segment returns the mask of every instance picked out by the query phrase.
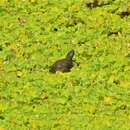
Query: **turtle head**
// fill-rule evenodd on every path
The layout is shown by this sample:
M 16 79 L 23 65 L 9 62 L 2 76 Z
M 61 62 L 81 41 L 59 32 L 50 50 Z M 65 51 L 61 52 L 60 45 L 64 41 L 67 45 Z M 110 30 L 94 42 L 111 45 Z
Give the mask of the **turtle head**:
M 68 60 L 72 60 L 72 59 L 74 55 L 74 50 L 71 50 L 71 52 L 70 50 L 66 56 L 67 61 Z
M 57 73 L 56 72 L 54 65 L 52 65 L 51 67 L 50 65 L 49 72 L 53 73 Z

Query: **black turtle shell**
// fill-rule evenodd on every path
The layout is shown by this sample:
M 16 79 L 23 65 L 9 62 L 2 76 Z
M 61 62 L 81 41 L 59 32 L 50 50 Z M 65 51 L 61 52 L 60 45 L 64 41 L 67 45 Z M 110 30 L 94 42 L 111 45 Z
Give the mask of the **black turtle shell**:
M 70 50 L 72 51 L 69 51 L 66 57 L 66 58 L 56 61 L 51 67 L 50 65 L 50 70 L 49 71 L 53 73 L 55 73 L 57 71 L 66 72 L 70 72 L 70 71 L 73 66 L 74 61 L 72 60 L 74 55 L 74 50 Z

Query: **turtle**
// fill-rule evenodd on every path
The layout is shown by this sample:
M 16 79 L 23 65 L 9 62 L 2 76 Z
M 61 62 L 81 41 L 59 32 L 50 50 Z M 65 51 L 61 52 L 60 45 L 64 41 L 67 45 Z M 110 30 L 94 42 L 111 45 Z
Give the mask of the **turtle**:
M 64 59 L 57 60 L 54 64 L 50 66 L 49 72 L 53 73 L 57 73 L 55 72 L 58 71 L 65 73 L 63 72 L 70 72 L 72 67 L 74 66 L 74 64 L 80 65 L 79 64 L 78 62 L 77 64 L 77 62 L 73 60 L 74 52 L 74 50 L 70 50 L 72 51 L 69 51 Z

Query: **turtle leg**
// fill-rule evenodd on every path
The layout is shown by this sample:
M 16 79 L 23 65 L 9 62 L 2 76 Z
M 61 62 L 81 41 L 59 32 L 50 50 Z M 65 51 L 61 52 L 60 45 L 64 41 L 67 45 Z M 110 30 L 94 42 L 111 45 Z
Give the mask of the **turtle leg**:
M 73 65 L 75 65 L 79 66 L 80 63 L 75 61 L 74 59 L 73 61 Z

